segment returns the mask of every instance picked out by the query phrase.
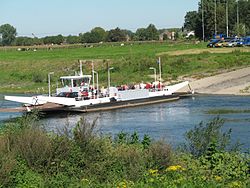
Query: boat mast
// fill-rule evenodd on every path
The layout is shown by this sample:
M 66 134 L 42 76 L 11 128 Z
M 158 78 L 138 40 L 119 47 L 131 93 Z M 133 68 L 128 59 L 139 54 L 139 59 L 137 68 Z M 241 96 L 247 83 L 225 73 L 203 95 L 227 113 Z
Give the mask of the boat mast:
M 159 68 L 159 78 L 160 84 L 162 80 L 161 75 L 161 59 L 160 56 L 158 60 Z M 161 89 L 161 83 L 160 85 L 160 91 Z
M 108 67 L 108 92 L 110 96 L 110 70 L 114 69 L 114 67 Z
M 96 73 L 96 85 L 97 89 L 96 90 L 97 98 L 100 98 L 98 97 L 99 95 L 99 85 L 98 78 L 99 80 L 98 76 L 98 72 L 97 71 L 93 71 L 94 73 L 95 75 Z
M 92 80 L 93 90 L 95 88 L 94 75 L 94 65 L 92 60 Z
M 83 74 L 82 69 L 82 62 L 83 61 L 79 60 L 80 64 L 80 76 L 84 75 Z
M 53 73 L 54 75 L 54 72 L 50 72 L 49 74 L 48 72 L 48 96 L 51 97 L 51 86 L 50 77 Z

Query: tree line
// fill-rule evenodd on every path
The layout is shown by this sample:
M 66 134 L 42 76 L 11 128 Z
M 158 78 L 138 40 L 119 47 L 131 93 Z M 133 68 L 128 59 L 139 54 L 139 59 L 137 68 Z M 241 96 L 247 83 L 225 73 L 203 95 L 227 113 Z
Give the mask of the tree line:
M 184 27 L 177 29 L 168 29 L 168 31 L 175 31 L 175 39 L 182 38 L 187 31 L 195 31 L 195 36 L 200 39 L 210 39 L 216 34 L 227 34 L 227 30 L 229 36 L 244 36 L 250 34 L 250 1 L 246 0 L 201 0 L 198 4 L 198 10 L 187 12 L 185 16 Z M 48 36 L 40 38 L 35 37 L 27 37 L 17 36 L 17 32 L 15 27 L 8 24 L 0 25 L 0 45 L 5 46 L 11 45 L 22 46 L 49 44 L 63 44 L 92 43 L 107 42 L 136 41 L 142 41 L 161 40 L 159 35 L 163 34 L 162 40 L 170 38 L 163 33 L 167 30 L 165 29 L 157 29 L 154 24 L 150 24 L 145 28 L 139 28 L 134 32 L 125 29 L 121 29 L 118 27 L 107 31 L 100 27 L 96 27 L 85 33 L 81 33 L 76 36 L 72 35 L 66 36 L 62 36 L 61 34 L 54 36 Z
M 228 36 L 245 36 L 250 34 L 250 1 L 246 0 L 201 0 L 198 5 L 198 11 L 193 11 L 187 12 L 185 18 L 184 29 L 191 30 L 195 31 L 195 36 L 201 39 L 203 38 L 203 23 L 204 25 L 204 35 L 205 39 L 209 39 L 215 34 L 227 34 L 227 25 L 228 27 Z
M 17 46 L 23 46 L 55 44 L 71 44 L 88 43 L 111 42 L 134 41 L 146 41 L 159 40 L 159 36 L 161 33 L 166 31 L 166 29 L 162 29 L 158 30 L 154 24 L 150 24 L 145 28 L 140 28 L 133 32 L 129 30 L 117 28 L 106 31 L 100 27 L 96 27 L 89 31 L 85 33 L 81 33 L 77 36 L 72 35 L 64 36 L 60 34 L 55 36 L 48 36 L 40 38 L 36 37 L 17 36 L 17 32 L 15 28 L 9 24 L 5 24 L 0 26 L 0 45 L 6 46 L 10 45 Z M 168 29 L 169 32 L 173 31 L 178 32 L 181 30 L 175 29 Z M 167 39 L 167 36 L 162 39 Z

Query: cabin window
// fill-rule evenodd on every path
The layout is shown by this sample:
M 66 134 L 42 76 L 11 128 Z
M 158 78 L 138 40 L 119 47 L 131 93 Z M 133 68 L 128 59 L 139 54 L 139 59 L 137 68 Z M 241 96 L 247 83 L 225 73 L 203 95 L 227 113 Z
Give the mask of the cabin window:
M 66 79 L 62 79 L 62 86 L 69 87 L 71 87 L 71 80 Z

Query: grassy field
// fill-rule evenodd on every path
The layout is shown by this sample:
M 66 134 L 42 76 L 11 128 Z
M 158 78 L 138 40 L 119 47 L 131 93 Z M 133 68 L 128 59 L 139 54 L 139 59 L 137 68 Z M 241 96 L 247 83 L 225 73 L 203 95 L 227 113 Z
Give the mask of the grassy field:
M 210 49 L 206 49 L 206 44 L 202 43 L 196 44 L 189 42 L 176 43 L 171 42 L 157 43 L 126 43 L 123 47 L 119 43 L 109 44 L 105 44 L 91 47 L 63 48 L 54 48 L 50 50 L 40 48 L 36 51 L 18 51 L 14 48 L 6 49 L 0 49 L 0 93 L 14 92 L 19 93 L 29 92 L 36 93 L 42 93 L 47 91 L 47 75 L 50 71 L 56 73 L 51 77 L 54 89 L 60 75 L 74 75 L 75 71 L 79 71 L 79 65 L 78 60 L 91 60 L 83 66 L 84 74 L 90 74 L 91 65 L 90 61 L 94 60 L 95 68 L 99 72 L 100 83 L 105 86 L 107 85 L 107 63 L 111 64 L 114 68 L 111 74 L 111 84 L 115 85 L 134 82 L 147 81 L 152 81 L 152 77 L 150 77 L 153 73 L 148 67 L 157 67 L 156 60 L 159 54 L 162 58 L 163 80 L 169 80 L 176 79 L 180 76 L 188 76 L 193 75 L 200 77 L 206 74 L 211 74 L 222 69 L 229 69 L 237 67 L 246 66 L 250 65 L 250 53 L 247 49 L 243 52 L 236 50 L 232 50 L 226 54 L 222 51 L 219 53 L 210 53 Z M 189 51 L 193 52 L 197 51 L 199 53 L 193 54 Z M 180 54 L 176 52 L 185 52 Z

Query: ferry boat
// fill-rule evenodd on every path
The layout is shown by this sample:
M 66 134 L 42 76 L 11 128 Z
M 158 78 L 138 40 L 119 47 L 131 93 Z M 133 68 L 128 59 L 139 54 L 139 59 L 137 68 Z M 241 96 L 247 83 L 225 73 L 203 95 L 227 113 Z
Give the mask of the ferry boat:
M 98 82 L 98 76 L 96 82 L 96 87 L 94 86 L 94 75 L 95 71 L 92 69 L 92 75 L 83 75 L 82 71 L 82 67 L 80 64 L 80 74 L 73 76 L 67 76 L 59 77 L 62 83 L 62 87 L 56 89 L 56 94 L 53 96 L 47 95 L 49 96 L 39 95 L 30 97 L 18 96 L 4 96 L 5 100 L 13 101 L 18 102 L 24 104 L 24 106 L 15 110 L 18 111 L 30 111 L 34 109 L 37 109 L 44 112 L 59 111 L 66 111 L 87 112 L 108 110 L 120 108 L 159 103 L 180 99 L 180 95 L 175 94 L 178 90 L 189 85 L 189 81 L 182 82 L 174 85 L 168 86 L 163 86 L 160 81 L 150 86 L 142 83 L 135 86 L 130 87 L 126 86 L 120 87 L 111 87 L 99 89 Z M 91 86 L 91 80 L 93 83 Z M 50 85 L 49 90 L 50 92 Z

